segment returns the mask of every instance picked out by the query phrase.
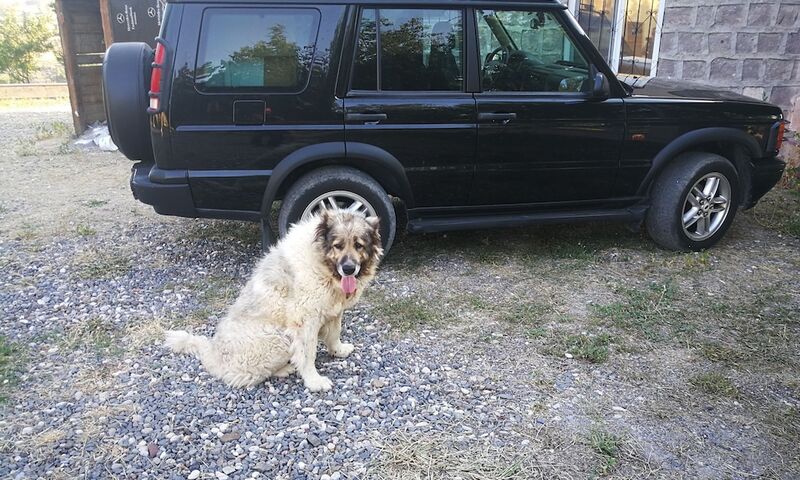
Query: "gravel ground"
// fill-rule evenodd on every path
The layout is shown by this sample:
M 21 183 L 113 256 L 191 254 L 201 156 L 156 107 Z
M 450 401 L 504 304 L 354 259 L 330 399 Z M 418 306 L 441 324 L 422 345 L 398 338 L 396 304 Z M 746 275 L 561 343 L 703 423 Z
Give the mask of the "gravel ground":
M 583 478 L 606 475 L 623 478 L 704 478 L 795 477 L 798 466 L 798 327 L 798 239 L 761 228 L 745 216 L 738 220 L 729 240 L 711 255 L 678 255 L 663 252 L 619 227 L 583 228 L 564 247 L 538 236 L 533 259 L 516 254 L 531 249 L 531 231 L 401 239 L 361 307 L 345 315 L 343 335 L 357 350 L 344 361 L 321 352 L 317 365 L 336 385 L 327 394 L 310 394 L 294 376 L 245 390 L 231 390 L 207 375 L 194 357 L 172 355 L 160 346 L 162 329 L 184 327 L 209 335 L 247 276 L 258 253 L 258 232 L 253 225 L 162 217 L 132 199 L 126 184 L 130 163 L 118 154 L 75 149 L 53 125 L 70 121 L 66 112 L 0 112 L 0 222 L 0 333 L 6 353 L 0 408 L 0 477 L 5 478 L 444 478 Z M 737 286 L 722 308 L 712 312 L 701 336 L 679 337 L 731 346 L 727 321 L 750 315 L 784 331 L 766 339 L 769 367 L 739 359 L 725 369 L 696 344 L 637 333 L 601 323 L 594 305 L 619 306 L 618 318 L 627 315 L 614 299 L 637 300 L 616 287 L 651 284 L 669 275 L 678 291 L 711 297 L 726 281 Z M 614 333 L 608 360 L 595 358 L 563 338 L 568 333 L 591 339 L 604 328 Z M 698 393 L 686 379 L 704 371 L 726 373 L 738 394 Z M 661 327 L 689 314 L 668 305 L 669 281 L 648 314 Z M 755 304 L 770 291 L 774 300 Z M 549 229 L 547 234 L 557 239 L 561 230 Z M 536 315 L 534 325 L 518 320 Z M 599 247 L 581 250 L 584 241 Z

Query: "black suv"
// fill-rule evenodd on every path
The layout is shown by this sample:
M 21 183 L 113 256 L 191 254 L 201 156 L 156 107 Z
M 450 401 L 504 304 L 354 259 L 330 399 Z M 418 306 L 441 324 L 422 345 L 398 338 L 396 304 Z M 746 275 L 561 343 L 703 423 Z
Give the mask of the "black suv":
M 613 220 L 645 225 L 655 241 L 666 248 L 699 250 L 715 244 L 730 226 L 738 207 L 751 208 L 780 178 L 785 164 L 777 158 L 785 124 L 778 106 L 706 87 L 637 78 L 619 80 L 563 5 L 556 1 L 416 0 L 412 2 L 345 0 L 215 0 L 188 0 L 169 2 L 155 50 L 143 43 L 120 43 L 111 45 L 104 60 L 104 93 L 111 135 L 123 153 L 135 161 L 131 183 L 134 196 L 161 214 L 261 221 L 266 246 L 273 238 L 269 220 L 273 202 L 281 200 L 277 232 L 282 235 L 293 222 L 322 208 L 345 208 L 380 216 L 386 248 L 393 242 L 399 215 L 410 233 L 500 227 L 546 222 Z

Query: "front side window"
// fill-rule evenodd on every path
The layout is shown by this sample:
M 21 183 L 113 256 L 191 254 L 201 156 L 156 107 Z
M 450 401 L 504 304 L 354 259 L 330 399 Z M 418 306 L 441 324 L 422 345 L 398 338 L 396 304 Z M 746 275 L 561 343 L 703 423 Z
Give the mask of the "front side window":
M 514 92 L 587 92 L 590 88 L 589 64 L 579 51 L 557 18 L 552 13 L 529 11 L 501 11 L 477 10 L 482 87 L 483 91 Z
M 353 70 L 352 89 L 359 90 L 416 91 L 461 91 L 463 82 L 463 15 L 461 10 L 419 9 L 367 9 L 362 12 Z
M 199 90 L 212 91 L 238 89 L 292 93 L 302 91 L 308 80 L 319 23 L 319 12 L 309 9 L 275 9 L 269 8 L 247 9 L 225 9 L 211 8 L 204 11 L 195 74 L 195 84 Z

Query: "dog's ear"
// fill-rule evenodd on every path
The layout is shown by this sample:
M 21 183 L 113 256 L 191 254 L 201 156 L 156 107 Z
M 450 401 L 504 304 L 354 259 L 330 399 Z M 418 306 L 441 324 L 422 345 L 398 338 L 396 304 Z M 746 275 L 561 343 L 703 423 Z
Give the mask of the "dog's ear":
M 329 211 L 326 209 L 322 209 L 319 216 L 319 223 L 316 229 L 316 239 L 321 242 L 326 243 L 331 229 L 331 217 Z
M 366 220 L 371 229 L 370 235 L 371 239 L 371 244 L 375 246 L 380 251 L 379 255 L 383 253 L 380 247 L 382 243 L 380 233 L 380 218 L 376 216 L 366 217 Z
M 376 216 L 371 216 L 366 218 L 367 223 L 371 226 L 370 227 L 376 231 L 380 231 L 380 218 Z

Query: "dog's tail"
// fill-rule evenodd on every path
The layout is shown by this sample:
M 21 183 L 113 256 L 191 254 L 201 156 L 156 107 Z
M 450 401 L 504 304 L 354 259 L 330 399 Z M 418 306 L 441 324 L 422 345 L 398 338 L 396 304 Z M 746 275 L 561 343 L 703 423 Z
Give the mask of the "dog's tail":
M 206 368 L 210 370 L 216 370 L 215 366 L 219 365 L 217 352 L 211 340 L 204 336 L 193 335 L 187 331 L 179 330 L 166 331 L 165 338 L 165 346 L 177 353 L 191 354 L 199 358 Z

